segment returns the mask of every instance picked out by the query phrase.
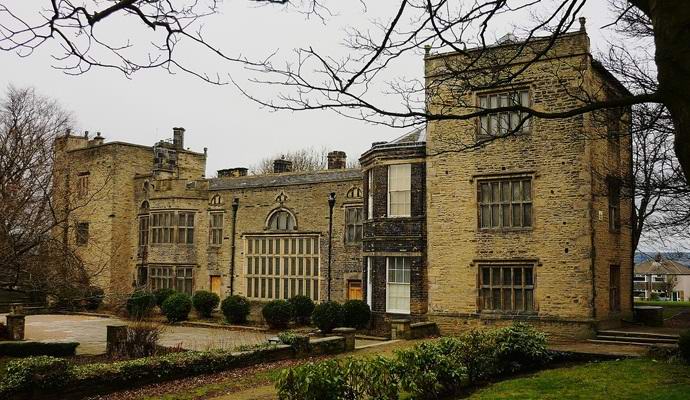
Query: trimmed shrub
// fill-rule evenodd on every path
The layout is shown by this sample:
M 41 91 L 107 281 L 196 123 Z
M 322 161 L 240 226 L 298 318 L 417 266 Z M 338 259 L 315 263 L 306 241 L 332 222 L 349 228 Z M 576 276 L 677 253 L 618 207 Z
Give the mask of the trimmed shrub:
M 494 332 L 494 356 L 499 372 L 513 372 L 526 369 L 530 369 L 538 367 L 550 360 L 550 355 L 546 347 L 546 338 L 544 334 L 536 330 L 530 325 L 522 323 L 517 323 L 511 326 L 499 329 Z
M 147 291 L 135 291 L 129 297 L 126 304 L 126 309 L 129 317 L 133 319 L 140 319 L 150 315 L 156 304 L 156 299 L 154 295 Z
M 85 292 L 85 307 L 87 310 L 94 311 L 100 307 L 103 302 L 105 295 L 103 289 L 97 286 L 89 286 Z
M 279 399 L 284 400 L 339 400 L 345 398 L 343 395 L 347 388 L 343 370 L 337 360 L 328 360 L 318 363 L 314 363 L 310 362 L 296 368 L 290 368 L 283 371 L 276 385 Z
M 0 394 L 8 392 L 13 392 L 25 390 L 49 390 L 63 386 L 65 381 L 69 380 L 72 377 L 68 367 L 68 362 L 64 359 L 47 356 L 39 356 L 37 357 L 31 357 L 10 361 L 7 365 L 5 374 L 0 385 Z
M 219 305 L 220 299 L 218 295 L 214 293 L 207 291 L 198 291 L 194 293 L 192 300 L 194 308 L 200 316 L 207 318 L 211 317 L 213 310 Z
M 0 343 L 0 356 L 22 357 L 33 356 L 53 356 L 57 357 L 74 355 L 76 348 L 79 344 L 78 342 L 44 342 L 22 341 L 4 341 Z
M 167 298 L 163 303 L 161 310 L 169 322 L 176 322 L 188 320 L 188 315 L 192 308 L 192 302 L 189 296 L 183 293 L 175 293 Z
M 288 330 L 289 331 L 284 331 L 279 333 L 277 336 L 280 341 L 284 344 L 288 345 L 292 345 L 295 341 L 298 335 L 294 331 Z
M 500 374 L 507 374 L 541 365 L 551 359 L 545 347 L 544 335 L 529 326 L 517 324 L 510 327 L 487 331 L 472 331 L 462 336 L 445 338 L 435 341 L 424 342 L 411 349 L 396 352 L 394 359 L 376 358 L 312 364 L 308 364 L 283 371 L 276 385 L 280 399 L 368 399 L 397 400 L 402 393 L 404 398 L 421 399 L 433 399 L 453 396 L 473 384 Z
M 343 307 L 338 303 L 333 301 L 321 303 L 315 306 L 315 308 L 312 314 L 312 322 L 320 329 L 322 333 L 330 333 L 333 329 L 342 325 L 343 321 Z
M 678 341 L 678 350 L 680 355 L 686 363 L 690 364 L 690 330 L 687 330 L 681 334 Z
M 245 323 L 250 312 L 250 303 L 245 297 L 238 295 L 233 295 L 224 299 L 221 305 L 221 310 L 227 321 L 231 323 Z
M 308 324 L 311 318 L 312 313 L 315 307 L 315 305 L 312 299 L 306 296 L 302 295 L 298 295 L 293 297 L 288 300 L 294 308 L 295 316 L 295 321 L 299 324 Z
M 343 322 L 346 327 L 350 327 L 358 329 L 366 328 L 369 324 L 371 316 L 371 311 L 369 305 L 360 300 L 348 300 L 343 305 Z
M 177 292 L 173 289 L 169 288 L 160 288 L 162 289 L 157 289 L 154 293 L 156 300 L 156 305 L 160 308 L 161 308 L 163 303 L 168 297 Z
M 294 308 L 289 302 L 282 300 L 274 300 L 265 304 L 262 310 L 262 315 L 271 329 L 282 329 L 287 327 L 294 314 Z
M 395 365 L 396 373 L 400 380 L 401 389 L 416 399 L 434 399 L 455 393 L 460 387 L 466 374 L 466 370 L 463 364 L 457 359 L 457 340 L 450 339 L 437 342 L 425 342 L 411 349 L 397 352 L 396 357 L 397 361 Z

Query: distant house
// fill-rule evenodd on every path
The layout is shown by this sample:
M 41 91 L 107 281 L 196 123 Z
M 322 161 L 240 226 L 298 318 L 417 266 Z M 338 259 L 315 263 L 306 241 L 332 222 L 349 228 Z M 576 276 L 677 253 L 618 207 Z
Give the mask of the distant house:
M 634 270 L 634 296 L 636 300 L 648 300 L 657 298 L 661 300 L 681 301 L 690 300 L 690 267 L 661 255 L 657 254 L 655 258 L 644 261 L 635 265 Z

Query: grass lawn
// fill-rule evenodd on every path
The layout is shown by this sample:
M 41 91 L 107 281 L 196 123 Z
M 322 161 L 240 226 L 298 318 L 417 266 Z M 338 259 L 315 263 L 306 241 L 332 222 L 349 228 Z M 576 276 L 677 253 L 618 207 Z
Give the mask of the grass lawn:
M 529 376 L 499 382 L 473 393 L 469 398 L 473 400 L 500 399 L 568 399 L 607 400 L 612 399 L 685 400 L 690 398 L 690 366 L 653 361 L 649 359 L 632 359 L 630 360 L 608 361 L 542 371 Z
M 659 306 L 663 307 L 663 317 L 666 319 L 672 317 L 677 314 L 684 311 L 690 311 L 690 301 L 682 301 L 678 302 L 668 301 L 645 301 L 641 302 L 635 302 L 634 305 L 637 306 Z

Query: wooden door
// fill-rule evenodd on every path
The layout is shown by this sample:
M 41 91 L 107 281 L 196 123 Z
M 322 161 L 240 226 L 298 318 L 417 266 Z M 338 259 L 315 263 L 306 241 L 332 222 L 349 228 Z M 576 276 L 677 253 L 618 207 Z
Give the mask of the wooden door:
M 347 300 L 363 300 L 362 285 L 362 280 L 351 280 L 347 282 Z
M 211 276 L 210 279 L 210 284 L 211 292 L 217 294 L 220 298 L 221 294 L 221 277 L 219 276 Z

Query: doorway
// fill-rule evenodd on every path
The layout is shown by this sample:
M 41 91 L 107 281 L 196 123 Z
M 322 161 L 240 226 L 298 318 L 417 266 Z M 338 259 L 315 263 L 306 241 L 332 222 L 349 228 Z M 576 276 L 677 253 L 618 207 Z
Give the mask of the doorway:
M 221 297 L 221 277 L 219 276 L 211 276 L 210 279 L 210 284 L 211 292 L 215 293 L 216 294 L 220 297 Z

